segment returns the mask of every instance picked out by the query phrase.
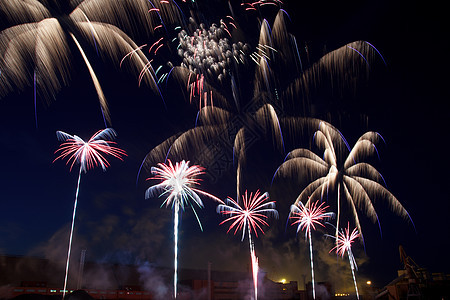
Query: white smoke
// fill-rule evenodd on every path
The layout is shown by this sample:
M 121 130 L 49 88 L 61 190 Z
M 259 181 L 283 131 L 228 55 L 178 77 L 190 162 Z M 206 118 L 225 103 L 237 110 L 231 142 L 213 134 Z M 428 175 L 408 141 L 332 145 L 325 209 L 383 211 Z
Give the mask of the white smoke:
M 144 289 L 148 291 L 152 292 L 154 299 L 169 299 L 171 295 L 170 294 L 170 289 L 166 285 L 162 276 L 151 264 L 146 263 L 138 267 L 138 271 L 140 276 L 140 281 L 142 284 Z

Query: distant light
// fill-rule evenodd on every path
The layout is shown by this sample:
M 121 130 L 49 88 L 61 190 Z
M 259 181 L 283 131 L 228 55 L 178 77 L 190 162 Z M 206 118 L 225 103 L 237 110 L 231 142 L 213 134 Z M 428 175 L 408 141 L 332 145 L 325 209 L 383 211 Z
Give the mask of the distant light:
M 286 283 L 286 279 L 283 278 L 283 280 L 282 278 L 280 282 L 283 284 L 284 284 Z
M 370 280 L 366 282 L 367 285 L 371 285 L 372 283 Z

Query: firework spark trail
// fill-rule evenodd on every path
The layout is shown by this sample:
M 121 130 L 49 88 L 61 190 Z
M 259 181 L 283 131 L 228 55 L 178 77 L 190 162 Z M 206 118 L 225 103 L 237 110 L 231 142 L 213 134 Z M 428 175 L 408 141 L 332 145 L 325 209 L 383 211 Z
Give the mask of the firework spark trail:
M 100 107 L 102 114 L 104 118 L 105 127 L 111 122 L 109 114 L 109 110 L 107 104 L 104 94 L 97 77 L 83 49 L 76 38 L 71 32 L 70 35 L 74 41 L 82 56 L 88 69 L 95 87 L 100 103 Z
M 291 205 L 291 219 L 297 219 L 291 224 L 293 225 L 298 224 L 297 229 L 297 233 L 301 230 L 305 230 L 305 239 L 309 240 L 310 259 L 312 280 L 312 288 L 313 298 L 315 299 L 314 269 L 313 262 L 313 252 L 311 234 L 311 229 L 316 229 L 315 225 L 325 226 L 321 222 L 334 216 L 334 213 L 330 212 L 325 212 L 328 206 L 324 206 L 324 202 L 317 206 L 319 201 L 313 202 L 315 203 L 310 202 L 308 207 L 301 202 L 295 205 Z
M 248 226 L 249 246 L 251 259 L 252 267 L 252 276 L 254 288 L 255 300 L 257 299 L 258 291 L 258 284 L 257 286 L 258 279 L 259 263 L 258 258 L 255 253 L 254 245 L 253 241 L 251 237 L 250 227 Z
M 217 212 L 228 217 L 219 224 L 221 225 L 227 222 L 232 222 L 227 232 L 228 234 L 234 227 L 234 234 L 235 234 L 242 229 L 242 236 L 241 241 L 243 241 L 245 237 L 245 232 L 247 228 L 249 242 L 249 246 L 252 265 L 252 271 L 254 287 L 255 300 L 257 299 L 257 279 L 259 266 L 258 265 L 258 258 L 256 257 L 253 240 L 251 235 L 252 231 L 258 238 L 258 229 L 264 234 L 262 226 L 269 226 L 266 220 L 270 214 L 278 218 L 278 212 L 274 209 L 275 205 L 275 201 L 270 201 L 266 202 L 269 198 L 268 192 L 261 194 L 258 189 L 254 194 L 246 191 L 242 197 L 242 205 L 230 197 L 227 198 L 227 204 L 220 204 L 217 208 Z
M 68 275 L 69 268 L 69 264 L 71 253 L 72 244 L 73 238 L 74 227 L 76 214 L 78 199 L 80 185 L 81 179 L 82 168 L 80 167 L 77 183 L 77 185 L 73 210 L 69 239 L 69 243 L 68 247 L 66 264 L 65 269 L 65 273 L 63 291 L 63 300 L 65 295 L 66 291 Z
M 357 265 L 351 249 L 352 243 L 361 235 L 355 227 L 350 234 L 350 227 L 348 222 L 348 226 L 344 230 L 340 230 L 337 238 L 336 239 L 336 246 L 329 251 L 331 252 L 336 249 L 336 253 L 342 257 L 344 257 L 345 253 L 347 252 L 352 273 L 356 294 L 359 300 L 359 295 L 358 290 L 355 273 L 355 268 L 357 271 Z
M 161 182 L 148 188 L 146 192 L 146 199 L 155 196 L 166 197 L 161 206 L 166 205 L 166 207 L 171 205 L 174 210 L 174 298 L 177 297 L 178 245 L 179 211 L 181 207 L 184 211 L 185 206 L 191 207 L 202 231 L 202 226 L 194 207 L 191 202 L 192 200 L 199 208 L 203 207 L 203 203 L 198 194 L 208 197 L 223 204 L 223 201 L 216 197 L 195 187 L 201 184 L 198 176 L 204 174 L 204 168 L 198 165 L 189 166 L 189 161 L 185 161 L 177 162 L 174 166 L 169 159 L 168 164 L 160 163 L 156 167 L 152 167 L 151 172 L 154 176 L 148 179 L 153 179 L 161 181 Z
M 14 25 L 0 32 L 0 68 L 4 70 L 5 78 L 0 84 L 0 97 L 4 96 L 13 91 L 34 85 L 34 95 L 39 92 L 48 103 L 62 87 L 68 85 L 71 71 L 71 61 L 73 49 L 77 49 L 81 55 L 90 75 L 98 96 L 105 122 L 111 124 L 108 105 L 97 77 L 86 55 L 87 51 L 81 47 L 83 40 L 102 52 L 101 56 L 115 61 L 120 57 L 137 47 L 128 35 L 123 32 L 119 27 L 134 34 L 135 22 L 143 24 L 151 23 L 147 11 L 148 5 L 145 0 L 128 0 L 108 2 L 98 0 L 90 1 L 46 1 L 30 0 L 28 1 L 1 1 L 0 6 L 0 14 L 5 17 L 6 24 Z M 145 65 L 146 59 L 142 52 L 132 58 L 130 67 L 134 72 Z M 151 72 L 147 72 L 146 81 L 158 94 L 159 90 Z M 33 79 L 28 77 L 33 73 Z M 73 40 L 74 46 L 69 39 Z
M 34 103 L 35 119 L 35 123 L 36 129 L 38 128 L 37 111 L 37 102 L 36 85 L 37 85 L 36 82 L 37 81 L 36 76 L 36 71 L 34 71 L 33 80 L 33 87 Z
M 54 162 L 59 159 L 67 159 L 67 165 L 71 162 L 70 167 L 71 171 L 75 163 L 79 163 L 80 165 L 74 204 L 72 218 L 65 272 L 63 292 L 63 298 L 64 298 L 66 291 L 69 266 L 72 244 L 75 219 L 82 171 L 86 172 L 90 169 L 100 165 L 104 171 L 105 171 L 109 164 L 104 155 L 110 155 L 122 160 L 122 156 L 126 156 L 126 152 L 119 148 L 109 145 L 115 142 L 103 140 L 105 139 L 103 138 L 112 139 L 116 136 L 115 130 L 109 128 L 96 132 L 87 142 L 75 135 L 71 135 L 61 131 L 57 131 L 57 137 L 59 140 L 64 141 L 54 153 L 60 152 L 59 156 L 55 158 Z
M 177 284 L 178 280 L 177 276 L 178 264 L 178 231 L 179 215 L 178 217 L 179 211 L 179 205 L 175 205 L 174 210 L 174 284 L 174 298 L 176 298 L 177 292 Z

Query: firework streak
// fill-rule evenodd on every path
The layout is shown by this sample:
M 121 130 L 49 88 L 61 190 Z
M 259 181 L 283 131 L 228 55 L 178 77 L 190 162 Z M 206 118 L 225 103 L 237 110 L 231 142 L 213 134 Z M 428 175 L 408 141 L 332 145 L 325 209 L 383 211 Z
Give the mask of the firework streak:
M 203 207 L 203 203 L 198 194 L 206 196 L 223 204 L 223 201 L 218 198 L 194 187 L 200 185 L 198 176 L 204 174 L 204 170 L 201 166 L 195 165 L 189 167 L 189 161 L 185 161 L 177 162 L 174 166 L 169 159 L 168 164 L 160 163 L 156 167 L 152 167 L 151 171 L 154 176 L 148 179 L 160 180 L 161 182 L 148 188 L 146 192 L 146 198 L 150 198 L 155 196 L 166 197 L 161 206 L 165 205 L 167 206 L 171 205 L 174 212 L 174 298 L 177 298 L 177 281 L 178 259 L 178 228 L 180 207 L 184 210 L 185 206 L 191 207 L 196 217 L 202 231 L 203 229 L 197 214 L 191 201 L 199 207 Z
M 79 163 L 80 165 L 73 211 L 66 265 L 63 292 L 63 298 L 64 298 L 66 291 L 70 257 L 72 244 L 74 226 L 82 171 L 87 172 L 88 170 L 100 165 L 104 171 L 109 165 L 109 163 L 103 155 L 110 155 L 122 160 L 122 156 L 126 155 L 125 151 L 119 148 L 109 145 L 115 142 L 102 140 L 105 138 L 111 139 L 116 136 L 115 130 L 108 128 L 96 133 L 86 142 L 76 135 L 71 135 L 61 131 L 57 131 L 57 138 L 62 141 L 64 141 L 54 153 L 60 152 L 60 154 L 54 161 L 61 159 L 68 159 L 66 164 L 70 164 L 70 169 L 71 171 L 75 163 Z
M 242 198 L 242 205 L 230 197 L 227 198 L 227 205 L 222 204 L 217 207 L 217 212 L 228 217 L 219 224 L 221 225 L 227 222 L 232 222 L 227 232 L 228 234 L 234 227 L 234 235 L 239 231 L 242 231 L 242 236 L 241 240 L 243 241 L 245 237 L 246 228 L 248 233 L 250 254 L 251 257 L 255 299 L 257 299 L 257 279 L 259 266 L 258 265 L 258 259 L 255 254 L 254 243 L 251 236 L 252 230 L 256 237 L 258 237 L 258 229 L 264 234 L 262 227 L 262 225 L 269 226 L 266 220 L 270 214 L 271 215 L 278 216 L 278 212 L 274 209 L 275 205 L 275 201 L 266 202 L 269 198 L 268 192 L 261 194 L 258 189 L 254 194 L 252 193 L 248 194 L 246 190 Z
M 317 205 L 319 201 L 315 201 L 317 202 L 312 203 L 307 207 L 300 202 L 296 205 L 291 205 L 291 219 L 296 219 L 292 225 L 298 224 L 297 231 L 298 232 L 301 230 L 305 230 L 305 239 L 309 240 L 310 259 L 311 265 L 312 285 L 312 289 L 313 297 L 315 300 L 314 270 L 313 263 L 312 241 L 311 236 L 311 229 L 316 229 L 315 225 L 325 226 L 321 222 L 334 216 L 333 212 L 324 212 L 329 207 L 324 205 L 323 201 L 318 207 Z
M 361 235 L 355 227 L 351 233 L 350 232 L 349 222 L 348 225 L 344 230 L 341 229 L 336 240 L 336 246 L 329 251 L 331 252 L 336 249 L 336 253 L 342 257 L 346 254 L 344 253 L 347 252 L 351 269 L 357 297 L 359 300 L 359 295 L 357 285 L 355 274 L 355 268 L 357 271 L 357 266 L 356 261 L 351 250 L 351 246 L 354 241 Z

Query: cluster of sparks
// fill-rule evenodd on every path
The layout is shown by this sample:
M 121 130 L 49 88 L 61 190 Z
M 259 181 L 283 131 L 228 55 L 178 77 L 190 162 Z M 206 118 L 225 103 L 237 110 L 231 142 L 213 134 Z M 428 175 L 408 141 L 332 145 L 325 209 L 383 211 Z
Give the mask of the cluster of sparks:
M 177 48 L 178 54 L 182 59 L 181 68 L 185 68 L 190 72 L 186 83 L 189 91 L 189 98 L 190 102 L 197 98 L 199 99 L 199 109 L 206 106 L 213 106 L 213 101 L 212 90 L 207 90 L 205 82 L 206 77 L 209 82 L 214 81 L 223 82 L 225 78 L 229 77 L 231 64 L 242 64 L 246 63 L 246 58 L 249 51 L 249 45 L 239 42 L 231 44 L 230 40 L 232 35 L 231 30 L 236 27 L 232 16 L 227 16 L 226 21 L 220 19 L 220 25 L 213 24 L 208 28 L 202 23 L 190 36 L 186 30 L 181 30 L 178 35 L 179 44 Z
M 77 162 L 80 166 L 76 192 L 73 210 L 72 219 L 67 256 L 63 292 L 63 299 L 66 292 L 67 282 L 72 244 L 74 227 L 81 177 L 82 171 L 87 172 L 88 170 L 100 165 L 104 171 L 109 165 L 106 155 L 112 156 L 122 160 L 122 157 L 126 155 L 125 151 L 119 148 L 109 145 L 114 143 L 113 141 L 105 140 L 114 138 L 116 134 L 114 130 L 109 128 L 96 132 L 87 142 L 86 142 L 78 136 L 69 134 L 61 131 L 57 131 L 57 136 L 59 140 L 64 141 L 56 152 L 62 152 L 54 161 L 61 159 L 67 159 L 67 165 L 71 162 L 70 171 Z
M 270 215 L 277 217 L 278 213 L 275 208 L 275 201 L 267 201 L 269 198 L 268 192 L 261 194 L 259 190 L 254 193 L 248 194 L 247 190 L 242 197 L 242 204 L 235 200 L 229 197 L 227 199 L 227 204 L 220 204 L 217 208 L 217 212 L 227 217 L 227 218 L 219 224 L 221 225 L 228 222 L 232 222 L 227 232 L 228 232 L 234 229 L 234 234 L 238 234 L 238 231 L 242 231 L 242 240 L 244 240 L 246 230 L 248 234 L 250 254 L 252 265 L 252 270 L 255 300 L 257 299 L 258 291 L 258 269 L 259 271 L 258 259 L 255 253 L 254 243 L 252 239 L 252 231 L 258 238 L 258 230 L 264 233 L 262 226 L 268 226 L 267 220 Z
M 236 43 L 230 44 L 231 34 L 225 21 L 221 20 L 219 26 L 213 24 L 208 28 L 202 23 L 190 36 L 185 29 L 178 34 L 179 40 L 178 54 L 183 60 L 181 66 L 187 68 L 194 73 L 210 73 L 220 81 L 222 77 L 227 76 L 227 69 L 231 62 L 232 57 L 238 63 L 244 63 L 248 45 L 242 43 Z M 227 16 L 231 20 L 227 23 L 234 28 L 236 27 L 231 16 Z

